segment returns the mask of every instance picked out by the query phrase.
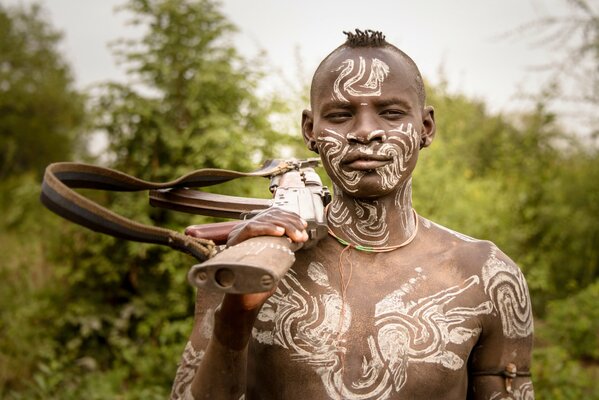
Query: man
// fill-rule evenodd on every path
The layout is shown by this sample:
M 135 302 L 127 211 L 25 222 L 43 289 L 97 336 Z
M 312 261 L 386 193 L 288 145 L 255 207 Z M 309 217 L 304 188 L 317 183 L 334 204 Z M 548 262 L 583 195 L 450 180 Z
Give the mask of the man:
M 435 135 L 434 109 L 426 105 L 422 78 L 412 59 L 386 41 L 380 32 L 358 31 L 323 60 L 315 73 L 311 88 L 311 109 L 302 113 L 302 132 L 308 148 L 319 154 L 334 186 L 334 197 L 326 213 L 331 235 L 316 246 L 296 253 L 297 261 L 274 292 L 243 295 L 198 294 L 196 323 L 173 389 L 173 398 L 220 399 L 395 399 L 533 399 L 529 370 L 533 328 L 530 301 L 525 281 L 518 267 L 491 242 L 476 240 L 440 226 L 416 214 L 411 201 L 411 178 L 420 150 L 430 145 Z M 287 236 L 298 243 L 307 240 L 304 222 L 296 215 L 271 208 L 235 229 L 229 237 L 228 246 L 259 235 Z

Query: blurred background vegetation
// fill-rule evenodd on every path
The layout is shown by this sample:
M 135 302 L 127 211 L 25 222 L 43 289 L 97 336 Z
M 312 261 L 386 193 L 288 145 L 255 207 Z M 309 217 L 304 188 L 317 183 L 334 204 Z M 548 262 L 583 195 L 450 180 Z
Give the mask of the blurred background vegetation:
M 212 0 L 130 0 L 125 8 L 145 33 L 135 41 L 125 38 L 114 46 L 115 55 L 129 74 L 131 84 L 106 83 L 84 93 L 75 90 L 70 68 L 58 50 L 61 34 L 46 19 L 39 6 L 0 6 L 0 293 L 0 397 L 8 399 L 166 399 L 177 363 L 192 326 L 194 294 L 185 277 L 193 259 L 162 248 L 120 241 L 88 231 L 54 216 L 37 202 L 43 167 L 52 161 L 77 160 L 100 163 L 152 181 L 168 180 L 201 166 L 251 170 L 260 160 L 280 154 L 306 156 L 295 121 L 306 102 L 305 89 L 292 98 L 254 94 L 262 76 L 261 68 L 241 57 L 231 43 L 232 27 Z M 538 399 L 599 399 L 599 211 L 599 155 L 595 138 L 577 136 L 563 129 L 546 105 L 561 95 L 558 87 L 538 94 L 534 106 L 516 115 L 490 114 L 483 103 L 449 91 L 444 84 L 428 88 L 428 102 L 436 108 L 438 135 L 432 147 L 423 152 L 414 182 L 415 205 L 420 214 L 471 236 L 492 240 L 520 264 L 529 282 L 536 320 L 533 378 Z M 89 194 L 123 215 L 140 221 L 181 230 L 188 224 L 207 222 L 209 218 L 184 215 L 149 208 L 145 195 Z M 594 62 L 580 83 L 589 95 L 580 100 L 596 108 L 599 104 L 599 18 L 581 1 L 574 2 L 584 17 L 574 28 L 584 30 L 584 39 L 574 56 Z M 266 183 L 251 180 L 222 188 L 227 194 L 267 197 Z M 100 158 L 91 157 L 86 146 L 91 134 L 104 133 L 110 146 Z M 564 32 L 556 21 L 544 21 L 539 27 Z

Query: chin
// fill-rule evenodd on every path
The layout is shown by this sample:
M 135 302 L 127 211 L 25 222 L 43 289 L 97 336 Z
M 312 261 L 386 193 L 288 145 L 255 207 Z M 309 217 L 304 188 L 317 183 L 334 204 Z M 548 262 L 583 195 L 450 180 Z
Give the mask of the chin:
M 353 187 L 352 190 L 345 190 L 343 186 L 340 186 L 340 189 L 347 195 L 354 198 L 358 199 L 371 200 L 381 198 L 394 193 L 397 188 L 395 187 L 388 189 L 383 189 L 379 182 L 373 183 L 363 181 Z

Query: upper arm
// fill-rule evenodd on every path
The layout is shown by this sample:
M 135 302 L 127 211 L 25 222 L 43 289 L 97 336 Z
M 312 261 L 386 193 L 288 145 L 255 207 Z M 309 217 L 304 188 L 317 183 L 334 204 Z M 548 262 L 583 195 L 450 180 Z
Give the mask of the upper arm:
M 530 371 L 533 336 L 533 323 L 530 298 L 525 279 L 521 271 L 513 262 L 494 247 L 482 268 L 482 275 L 485 294 L 493 303 L 493 313 L 484 319 L 482 333 L 477 344 L 473 350 L 469 362 L 469 398 L 491 400 L 514 399 L 534 399 L 534 394 L 530 377 L 526 376 Z M 510 363 L 516 367 L 517 377 L 510 381 L 500 375 Z
M 213 325 L 214 311 L 222 300 L 223 295 L 215 291 L 206 291 L 199 288 L 196 295 L 194 323 L 192 331 L 189 340 L 185 346 L 176 374 L 173 384 L 171 395 L 171 400 L 185 399 L 185 392 L 193 380 L 196 370 L 199 365 L 212 334 Z

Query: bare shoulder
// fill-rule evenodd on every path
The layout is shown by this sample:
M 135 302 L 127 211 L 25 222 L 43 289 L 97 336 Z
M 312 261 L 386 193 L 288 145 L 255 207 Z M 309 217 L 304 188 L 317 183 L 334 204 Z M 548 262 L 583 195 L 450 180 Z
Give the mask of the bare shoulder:
M 530 297 L 525 277 L 516 263 L 503 252 L 491 241 L 476 239 L 450 229 L 421 217 L 421 222 L 424 234 L 433 247 L 438 247 L 440 251 L 448 253 L 453 262 L 459 265 L 460 269 L 469 275 L 476 275 L 480 279 L 482 294 L 493 303 L 493 316 L 500 317 L 493 320 L 501 323 L 501 329 L 504 337 L 512 339 L 522 338 L 531 336 L 533 329 Z
M 492 271 L 497 270 L 499 264 L 505 264 L 508 269 L 520 271 L 518 266 L 491 241 L 474 238 L 465 234 L 456 231 L 434 222 L 423 217 L 420 217 L 420 221 L 422 232 L 431 248 L 437 251 L 446 253 L 457 263 L 459 263 L 461 268 L 466 269 L 470 272 L 482 275 L 489 275 Z
M 481 301 L 488 301 L 491 305 L 491 312 L 482 318 L 483 331 L 478 345 L 474 349 L 471 363 L 474 370 L 493 370 L 511 363 L 516 364 L 519 370 L 529 370 L 530 350 L 532 345 L 533 321 L 531 301 L 527 284 L 524 275 L 518 266 L 492 242 L 473 238 L 422 218 L 423 235 L 442 252 L 448 253 L 450 258 L 468 275 L 476 276 L 480 283 L 477 286 Z

